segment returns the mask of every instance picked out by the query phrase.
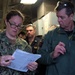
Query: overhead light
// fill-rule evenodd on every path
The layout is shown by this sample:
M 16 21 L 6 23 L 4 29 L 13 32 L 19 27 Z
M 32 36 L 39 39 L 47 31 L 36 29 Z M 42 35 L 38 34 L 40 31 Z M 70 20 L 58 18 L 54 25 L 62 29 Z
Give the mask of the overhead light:
M 26 4 L 34 4 L 38 1 L 36 0 L 21 0 L 20 4 L 21 3 Z

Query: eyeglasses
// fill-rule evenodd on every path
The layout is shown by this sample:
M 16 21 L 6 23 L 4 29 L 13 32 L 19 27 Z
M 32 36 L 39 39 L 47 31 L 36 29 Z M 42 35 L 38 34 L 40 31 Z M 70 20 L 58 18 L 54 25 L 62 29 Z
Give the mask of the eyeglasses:
M 13 23 L 12 23 L 9 21 L 8 21 L 10 25 L 12 28 L 15 28 L 18 27 L 16 28 L 21 29 L 25 26 L 23 25 L 17 25 Z

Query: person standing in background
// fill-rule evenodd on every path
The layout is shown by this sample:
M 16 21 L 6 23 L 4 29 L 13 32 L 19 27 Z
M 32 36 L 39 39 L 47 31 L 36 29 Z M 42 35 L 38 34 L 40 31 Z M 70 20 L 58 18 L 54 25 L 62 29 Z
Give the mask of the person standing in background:
M 36 36 L 36 30 L 35 26 L 34 26 L 30 24 L 29 24 L 25 27 L 26 33 L 26 41 L 27 41 L 30 46 L 31 44 L 32 49 L 32 53 L 37 54 L 38 49 L 42 46 L 42 39 L 43 41 L 42 36 Z M 45 72 L 46 66 L 41 64 L 38 64 L 38 67 L 36 71 L 35 70 L 35 75 L 45 75 Z
M 24 17 L 22 13 L 20 11 L 16 10 L 12 10 L 9 12 L 8 13 L 6 16 L 5 20 L 6 30 L 1 33 L 0 34 L 0 75 L 31 75 L 31 71 L 33 71 L 37 68 L 38 64 L 36 62 L 32 62 L 27 65 L 27 67 L 29 71 L 27 72 L 22 72 L 12 69 L 8 68 L 7 66 L 11 64 L 11 61 L 15 59 L 15 58 L 12 57 L 13 52 L 17 49 L 22 49 L 20 50 L 26 51 L 31 53 L 31 48 L 25 40 L 18 39 L 17 36 L 20 30 L 23 26 L 21 25 L 23 25 Z
M 56 15 L 58 19 L 58 22 L 60 26 L 53 30 L 48 32 L 45 36 L 44 39 L 42 47 L 38 50 L 38 53 L 41 54 L 41 57 L 38 61 L 39 63 L 47 65 L 46 72 L 46 74 L 44 75 L 75 75 L 75 65 L 74 67 L 75 63 L 75 22 L 73 21 L 74 13 L 75 12 L 74 9 L 74 5 L 69 1 L 59 1 L 57 4 L 56 9 L 55 7 L 56 13 Z
M 28 24 L 28 26 L 27 24 L 25 28 L 26 32 L 26 39 L 25 39 L 32 48 L 32 53 L 36 54 L 37 52 L 37 51 L 41 45 L 40 44 L 40 43 L 42 39 L 42 35 L 41 38 L 37 37 L 36 34 L 36 27 L 30 24 Z
M 19 38 L 25 39 L 26 37 L 26 36 L 25 32 L 21 31 L 18 35 L 18 39 Z

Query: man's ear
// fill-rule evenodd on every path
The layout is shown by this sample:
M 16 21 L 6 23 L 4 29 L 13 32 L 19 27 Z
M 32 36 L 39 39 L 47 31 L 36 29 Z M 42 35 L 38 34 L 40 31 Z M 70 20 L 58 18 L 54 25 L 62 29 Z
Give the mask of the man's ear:
M 71 20 L 73 20 L 74 14 L 71 14 L 70 16 Z

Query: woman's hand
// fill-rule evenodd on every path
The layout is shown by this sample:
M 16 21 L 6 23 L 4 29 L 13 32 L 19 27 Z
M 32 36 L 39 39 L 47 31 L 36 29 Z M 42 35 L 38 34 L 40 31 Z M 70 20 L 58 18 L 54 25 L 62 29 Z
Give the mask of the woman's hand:
M 28 64 L 27 68 L 31 71 L 33 71 L 37 69 L 38 65 L 38 63 L 36 62 L 32 62 Z
M 5 56 L 0 56 L 0 66 L 6 66 L 10 65 L 11 61 L 11 60 L 15 59 L 10 55 L 3 55 Z

